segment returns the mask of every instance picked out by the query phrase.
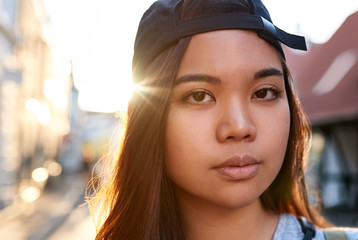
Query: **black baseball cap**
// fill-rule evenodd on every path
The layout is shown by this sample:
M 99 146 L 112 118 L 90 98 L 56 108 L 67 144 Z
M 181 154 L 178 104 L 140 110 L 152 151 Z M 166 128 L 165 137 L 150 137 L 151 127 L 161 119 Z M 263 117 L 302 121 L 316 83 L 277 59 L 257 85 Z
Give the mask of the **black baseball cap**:
M 227 13 L 209 14 L 182 21 L 179 18 L 181 6 L 184 0 L 158 0 L 152 4 L 148 10 L 144 14 L 139 24 L 134 47 L 134 54 L 133 59 L 140 59 L 140 64 L 142 69 L 146 68 L 150 62 L 166 49 L 175 44 L 182 38 L 201 33 L 218 30 L 233 29 L 240 29 L 255 30 L 259 36 L 268 42 L 278 50 L 284 59 L 285 57 L 281 44 L 282 43 L 292 48 L 302 50 L 307 50 L 306 43 L 304 37 L 290 34 L 278 28 L 273 24 L 268 11 L 260 0 L 248 0 L 250 7 L 250 14 L 234 13 Z M 236 0 L 221 0 L 216 4 L 225 4 Z

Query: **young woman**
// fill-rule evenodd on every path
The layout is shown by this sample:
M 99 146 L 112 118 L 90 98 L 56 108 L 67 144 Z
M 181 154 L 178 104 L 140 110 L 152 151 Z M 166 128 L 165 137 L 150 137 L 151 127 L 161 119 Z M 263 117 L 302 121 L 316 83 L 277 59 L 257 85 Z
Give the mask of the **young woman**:
M 310 126 L 292 89 L 292 84 L 280 43 L 305 51 L 305 43 L 302 37 L 291 35 L 274 26 L 266 9 L 260 0 L 162 0 L 153 4 L 143 17 L 137 33 L 133 63 L 133 79 L 139 87 L 129 104 L 126 127 L 119 155 L 112 165 L 109 179 L 104 178 L 92 203 L 101 207 L 101 220 L 96 239 L 179 239 L 216 239 L 261 239 L 325 239 L 321 228 L 326 226 L 324 219 L 309 206 L 304 179 L 303 163 L 310 133 Z M 351 229 L 343 234 L 350 239 L 358 239 L 358 232 Z

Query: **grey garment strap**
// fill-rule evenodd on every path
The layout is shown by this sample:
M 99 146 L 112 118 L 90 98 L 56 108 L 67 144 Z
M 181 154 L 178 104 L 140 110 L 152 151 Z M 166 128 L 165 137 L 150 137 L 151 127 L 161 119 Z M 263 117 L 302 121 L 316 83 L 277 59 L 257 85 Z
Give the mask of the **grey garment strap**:
M 344 229 L 340 228 L 331 228 L 329 229 L 323 229 L 323 232 L 325 236 L 326 240 L 348 240 L 348 238 Z
M 304 236 L 303 240 L 312 240 L 312 238 L 314 238 L 316 234 L 315 226 L 305 218 L 303 217 L 297 217 L 298 220 L 301 226 Z

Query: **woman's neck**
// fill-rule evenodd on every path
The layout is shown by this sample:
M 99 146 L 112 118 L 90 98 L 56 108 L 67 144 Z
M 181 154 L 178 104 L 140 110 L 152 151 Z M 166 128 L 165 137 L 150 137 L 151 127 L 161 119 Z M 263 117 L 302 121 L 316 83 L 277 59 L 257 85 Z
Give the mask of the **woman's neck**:
M 261 240 L 268 240 L 272 239 L 278 223 L 279 215 L 264 209 L 259 199 L 256 200 L 256 201 L 246 206 L 235 209 L 216 206 L 215 205 L 202 203 L 194 204 L 179 203 L 181 218 L 185 234 L 188 240 L 197 240 L 201 239 L 214 240 L 235 240 L 239 239 L 252 240 L 260 239 Z

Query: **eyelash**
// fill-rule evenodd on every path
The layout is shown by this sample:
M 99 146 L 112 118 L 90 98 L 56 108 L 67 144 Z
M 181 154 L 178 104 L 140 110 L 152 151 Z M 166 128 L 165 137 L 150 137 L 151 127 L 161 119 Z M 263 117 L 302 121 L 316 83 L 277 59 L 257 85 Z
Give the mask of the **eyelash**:
M 198 105 L 207 104 L 213 101 L 215 102 L 216 100 L 212 94 L 207 91 L 203 90 L 195 90 L 190 92 L 183 97 L 182 101 L 194 105 Z M 280 97 L 282 93 L 282 91 L 280 91 L 274 87 L 264 87 L 254 92 L 253 96 L 252 94 L 252 99 L 255 99 L 259 101 L 264 101 L 268 102 L 273 101 Z M 203 98 L 200 102 L 194 99 L 194 94 L 204 94 Z M 266 95 L 264 97 L 260 98 L 255 95 L 261 91 L 266 91 Z M 268 92 L 273 92 L 271 93 L 275 96 L 272 98 L 268 99 L 264 99 L 267 95 Z M 210 100 L 202 101 L 203 100 L 208 97 L 212 98 Z M 202 96 L 197 96 L 200 97 Z

